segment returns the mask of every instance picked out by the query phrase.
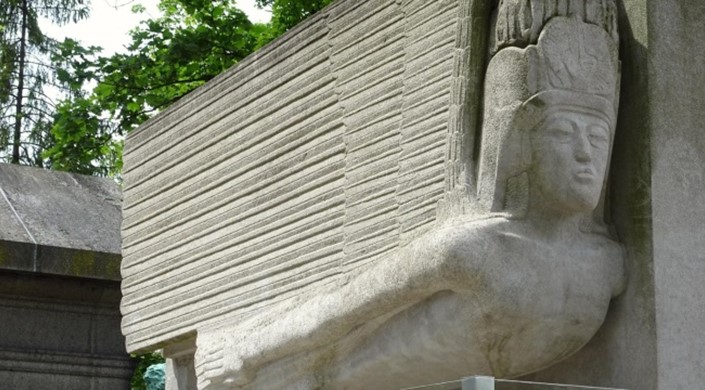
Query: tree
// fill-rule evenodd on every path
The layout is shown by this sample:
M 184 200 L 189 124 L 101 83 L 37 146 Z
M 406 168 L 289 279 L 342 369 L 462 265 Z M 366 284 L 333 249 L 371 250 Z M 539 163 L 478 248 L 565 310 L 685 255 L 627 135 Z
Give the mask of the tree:
M 260 7 L 271 7 L 272 11 L 272 19 L 270 23 L 270 28 L 268 40 L 274 39 L 287 31 L 299 23 L 303 20 L 317 12 L 332 2 L 334 0 L 256 0 L 256 4 Z
M 99 55 L 100 47 L 83 47 L 75 40 L 67 39 L 57 45 L 52 52 L 51 60 L 55 70 L 57 82 L 67 91 L 65 98 L 57 103 L 53 115 L 53 121 L 48 135 L 51 146 L 43 151 L 42 156 L 51 169 L 118 178 L 122 167 L 122 150 L 121 131 L 118 124 L 108 115 L 95 94 L 90 92 L 86 86 L 100 78 L 99 74 L 101 61 Z
M 119 53 L 109 57 L 95 57 L 95 51 L 65 43 L 55 58 L 67 72 L 61 80 L 70 85 L 85 85 L 92 80 L 98 84 L 89 94 L 76 94 L 58 104 L 51 132 L 54 145 L 42 154 L 51 164 L 53 168 L 83 173 L 110 176 L 118 176 L 121 165 L 122 136 L 138 126 L 155 113 L 165 108 L 186 94 L 235 64 L 261 45 L 260 39 L 268 29 L 268 25 L 251 23 L 245 14 L 229 0 L 162 0 L 159 6 L 162 16 L 144 21 L 132 31 L 127 53 Z M 140 13 L 144 10 L 141 6 L 135 6 L 132 11 Z
M 0 4 L 0 84 L 0 160 L 17 164 L 45 165 L 40 153 L 48 147 L 50 141 L 47 136 L 52 122 L 54 103 L 47 93 L 47 87 L 54 84 L 54 70 L 47 60 L 47 55 L 57 43 L 44 34 L 39 27 L 39 17 L 44 17 L 59 25 L 77 21 L 88 16 L 89 8 L 85 0 L 3 0 Z
M 93 80 L 98 85 L 88 94 L 75 93 L 58 104 L 51 130 L 52 146 L 44 151 L 43 156 L 53 168 L 89 174 L 113 176 L 119 175 L 122 147 L 120 141 L 125 134 L 138 126 L 155 113 L 167 107 L 191 91 L 229 68 L 300 21 L 327 5 L 331 0 L 257 0 L 259 6 L 272 6 L 272 22 L 268 24 L 252 23 L 242 11 L 237 8 L 235 0 L 161 0 L 159 8 L 163 16 L 144 21 L 132 31 L 127 53 L 119 53 L 109 57 L 95 57 L 96 52 L 70 42 L 62 44 L 55 58 L 56 67 L 68 70 L 59 78 L 70 89 Z M 143 7 L 135 6 L 132 11 L 143 12 Z

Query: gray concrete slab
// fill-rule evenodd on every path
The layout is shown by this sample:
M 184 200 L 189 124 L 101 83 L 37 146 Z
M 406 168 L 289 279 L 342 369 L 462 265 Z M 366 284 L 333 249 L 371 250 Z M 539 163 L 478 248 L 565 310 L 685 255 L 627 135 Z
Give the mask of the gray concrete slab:
M 0 163 L 0 217 L 4 222 L 0 234 L 0 269 L 14 270 L 71 276 L 119 280 L 121 201 L 120 189 L 113 181 L 106 179 Z

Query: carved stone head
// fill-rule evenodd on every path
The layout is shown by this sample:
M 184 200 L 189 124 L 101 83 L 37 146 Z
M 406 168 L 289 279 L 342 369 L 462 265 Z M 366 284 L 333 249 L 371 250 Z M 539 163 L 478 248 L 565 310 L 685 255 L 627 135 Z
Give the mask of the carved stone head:
M 506 212 L 518 216 L 537 203 L 553 207 L 560 212 L 590 216 L 594 213 L 598 221 L 602 220 L 602 203 L 616 120 L 619 80 L 618 46 L 611 33 L 604 28 L 575 17 L 553 16 L 543 28 L 536 43 L 523 48 L 509 47 L 500 50 L 491 60 L 486 77 L 485 103 L 479 183 L 479 195 L 481 207 L 489 212 Z
M 589 213 L 596 209 L 600 200 L 604 185 L 612 140 L 614 118 L 606 113 L 610 108 L 605 106 L 603 101 L 591 95 L 558 91 L 538 94 L 528 102 L 538 124 L 529 130 L 529 141 L 531 152 L 531 161 L 528 173 L 530 202 L 569 213 Z M 526 122 L 531 123 L 533 118 L 529 118 Z

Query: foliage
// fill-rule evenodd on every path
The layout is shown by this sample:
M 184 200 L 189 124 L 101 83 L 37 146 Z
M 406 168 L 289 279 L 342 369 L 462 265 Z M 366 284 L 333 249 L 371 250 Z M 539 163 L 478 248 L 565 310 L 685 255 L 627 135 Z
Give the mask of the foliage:
M 101 49 L 97 47 L 84 48 L 75 40 L 67 39 L 55 46 L 51 58 L 55 68 L 57 81 L 68 91 L 67 98 L 56 104 L 49 136 L 51 144 L 42 154 L 52 169 L 119 178 L 119 174 L 122 167 L 122 141 L 120 137 L 121 132 L 116 123 L 104 114 L 103 108 L 95 96 L 86 92 L 84 86 L 98 77 L 97 54 Z
M 73 72 L 64 80 L 80 86 L 91 80 L 98 83 L 89 95 L 77 95 L 59 105 L 51 132 L 55 146 L 45 151 L 44 157 L 52 162 L 54 168 L 89 174 L 116 176 L 120 171 L 122 146 L 120 140 L 125 133 L 137 127 L 152 115 L 230 67 L 259 47 L 261 37 L 269 28 L 265 25 L 251 23 L 245 14 L 229 0 L 162 0 L 159 6 L 162 16 L 142 22 L 140 26 L 132 31 L 127 53 L 119 53 L 109 57 L 90 58 L 89 51 L 75 47 L 65 47 L 59 58 L 71 58 Z M 136 5 L 134 12 L 142 12 L 143 8 Z
M 46 73 L 65 92 L 63 100 L 43 110 L 41 126 L 35 126 L 41 145 L 34 154 L 35 161 L 25 159 L 23 163 L 50 167 L 54 169 L 119 178 L 122 162 L 122 140 L 125 134 L 141 124 L 155 113 L 167 107 L 191 91 L 232 66 L 300 21 L 324 7 L 333 0 L 257 0 L 259 6 L 272 6 L 272 21 L 267 24 L 252 23 L 236 5 L 236 0 L 161 0 L 159 6 L 162 16 L 144 21 L 130 33 L 131 39 L 126 52 L 100 57 L 100 49 L 95 47 L 82 47 L 78 42 L 68 39 L 63 42 L 53 42 L 50 49 L 52 73 Z M 32 1 L 78 3 L 86 0 L 9 0 L 13 2 Z M 144 8 L 138 5 L 133 7 L 133 12 L 144 12 Z M 0 82 L 7 70 L 0 65 Z M 4 94 L 0 89 L 0 104 Z M 3 51 L 8 57 L 11 51 Z
M 132 378 L 131 379 L 131 390 L 147 390 L 147 385 L 144 380 L 144 375 L 147 369 L 152 365 L 157 364 L 164 363 L 165 361 L 164 357 L 157 353 L 149 353 L 151 354 L 139 355 L 132 355 L 133 359 L 137 362 L 136 368 Z
M 45 165 L 40 152 L 51 145 L 51 139 L 47 136 L 52 123 L 54 103 L 46 92 L 49 85 L 61 90 L 61 86 L 56 83 L 54 69 L 47 59 L 47 55 L 56 47 L 56 42 L 42 32 L 39 26 L 39 18 L 44 17 L 60 25 L 86 18 L 89 10 L 86 0 L 3 0 L 0 5 L 0 161 L 41 166 Z
M 51 164 L 52 169 L 103 176 L 118 177 L 122 166 L 122 157 L 123 142 L 114 136 L 119 133 L 112 122 L 101 117 L 102 111 L 99 105 L 89 97 L 80 96 L 68 101 L 63 101 L 57 105 L 54 116 L 55 120 L 51 129 L 52 145 L 44 151 L 43 155 Z
M 204 0 L 162 0 L 160 6 L 163 16 L 145 22 L 131 33 L 132 42 L 128 47 L 128 53 L 100 59 L 101 79 L 94 91 L 97 99 L 108 112 L 117 118 L 121 129 L 128 131 L 145 121 L 150 114 L 163 108 L 174 102 L 184 95 L 225 70 L 257 48 L 257 33 L 259 29 L 253 26 L 242 11 L 230 5 L 227 0 L 216 1 Z
M 265 40 L 268 41 L 277 37 L 285 32 L 303 20 L 317 12 L 332 2 L 334 0 L 256 0 L 256 4 L 260 7 L 271 7 L 272 11 L 272 19 L 270 23 L 270 29 Z

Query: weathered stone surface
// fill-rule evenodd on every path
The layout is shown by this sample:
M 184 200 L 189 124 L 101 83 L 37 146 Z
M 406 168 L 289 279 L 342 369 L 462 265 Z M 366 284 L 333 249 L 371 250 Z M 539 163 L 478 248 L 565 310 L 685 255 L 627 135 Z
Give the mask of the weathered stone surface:
M 653 32 L 650 47 L 651 81 L 650 88 L 653 147 L 651 151 L 652 175 L 653 240 L 656 332 L 658 356 L 658 383 L 664 388 L 696 388 L 705 383 L 705 337 L 702 330 L 705 324 L 705 257 L 705 71 L 705 27 L 705 3 L 699 1 L 672 0 L 648 3 Z
M 121 194 L 116 184 L 110 180 L 0 163 L 0 216 L 4 222 L 0 234 L 0 269 L 113 280 L 120 280 L 119 268 L 120 260 L 120 208 Z
M 602 330 L 580 353 L 551 369 L 527 378 L 533 380 L 589 384 L 645 390 L 698 389 L 705 383 L 705 340 L 701 331 L 705 325 L 705 308 L 701 297 L 705 296 L 705 243 L 705 186 L 703 158 L 705 149 L 705 53 L 705 3 L 701 1 L 672 0 L 660 1 L 624 0 L 620 2 L 620 32 L 623 48 L 621 55 L 623 66 L 622 101 L 612 171 L 611 200 L 612 217 L 621 240 L 627 247 L 628 284 L 626 292 L 615 301 Z
M 523 49 L 503 48 L 492 58 L 487 72 L 479 183 L 476 213 L 443 221 L 372 267 L 362 270 L 345 284 L 305 301 L 276 319 L 266 314 L 230 327 L 198 330 L 196 366 L 200 389 L 225 389 L 235 385 L 248 389 L 285 388 L 289 382 L 298 388 L 397 389 L 432 381 L 451 380 L 469 372 L 511 377 L 539 370 L 565 358 L 586 344 L 604 321 L 610 299 L 623 289 L 622 249 L 604 229 L 601 203 L 615 126 L 619 72 L 617 44 L 605 28 L 571 18 L 556 17 L 547 22 L 536 44 Z M 551 274 L 550 281 L 540 276 Z
M 486 50 L 476 31 L 487 32 L 488 7 L 482 2 L 440 2 L 429 8 L 423 1 L 340 1 L 300 28 L 154 120 L 128 139 L 123 234 L 124 241 L 123 328 L 133 351 L 197 335 L 195 363 L 200 388 L 395 388 L 459 377 L 469 372 L 514 376 L 539 370 L 568 356 L 587 343 L 602 324 L 611 298 L 623 289 L 622 249 L 604 227 L 604 189 L 616 119 L 619 71 L 613 1 L 599 2 L 606 13 L 596 16 L 592 7 L 558 10 L 551 20 L 535 13 L 540 36 L 517 48 L 510 39 L 490 62 L 485 89 L 485 119 L 480 133 L 471 121 L 480 105 L 457 97 L 478 96 L 473 79 L 485 69 L 480 60 L 468 61 L 473 43 L 479 59 Z M 508 2 L 499 5 L 503 22 L 525 20 Z M 296 47 L 299 51 L 278 64 L 271 61 Z M 479 156 L 472 156 L 474 138 L 481 139 Z M 306 62 L 286 62 L 305 54 Z M 292 85 L 276 83 L 290 76 Z M 245 96 L 252 87 L 262 94 Z

